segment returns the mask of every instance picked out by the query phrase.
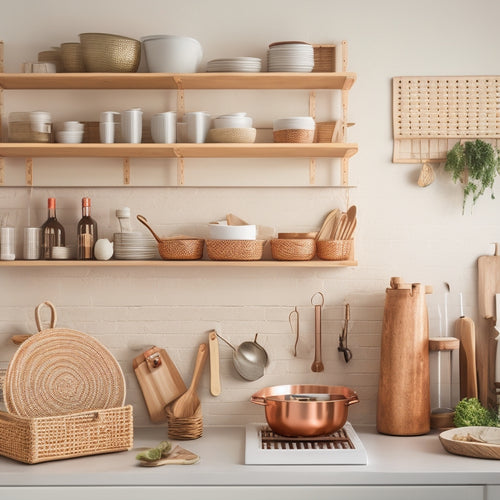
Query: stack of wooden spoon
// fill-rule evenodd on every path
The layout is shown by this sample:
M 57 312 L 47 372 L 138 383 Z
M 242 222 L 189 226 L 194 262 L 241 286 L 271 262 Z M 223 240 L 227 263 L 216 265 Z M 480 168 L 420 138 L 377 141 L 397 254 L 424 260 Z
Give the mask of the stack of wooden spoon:
M 348 240 L 352 238 L 357 223 L 356 214 L 357 210 L 355 205 L 352 205 L 345 213 L 337 209 L 332 210 L 326 217 L 321 228 L 316 237 L 317 240 Z

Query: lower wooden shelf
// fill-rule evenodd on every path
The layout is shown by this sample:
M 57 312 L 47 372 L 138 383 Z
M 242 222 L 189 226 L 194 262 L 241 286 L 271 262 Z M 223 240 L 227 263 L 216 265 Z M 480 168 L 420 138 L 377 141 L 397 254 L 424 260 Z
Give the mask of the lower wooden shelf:
M 156 260 L 118 260 L 100 261 L 94 260 L 90 261 L 74 260 L 26 260 L 0 261 L 0 268 L 5 267 L 102 267 L 106 268 L 109 267 L 247 267 L 286 268 L 319 268 L 352 267 L 357 266 L 357 260 L 334 261 L 316 260 L 308 261 L 277 261 L 271 260 L 249 261 L 222 261 L 200 260 L 178 261 Z

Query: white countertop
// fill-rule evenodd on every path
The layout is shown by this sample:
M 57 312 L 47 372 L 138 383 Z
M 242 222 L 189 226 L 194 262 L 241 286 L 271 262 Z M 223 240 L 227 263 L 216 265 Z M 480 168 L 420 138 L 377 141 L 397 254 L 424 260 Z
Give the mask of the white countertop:
M 500 461 L 479 459 L 451 455 L 442 448 L 436 432 L 420 437 L 399 437 L 380 435 L 373 428 L 354 427 L 364 445 L 368 455 L 368 465 L 244 465 L 245 427 L 210 427 L 205 429 L 203 437 L 197 440 L 178 442 L 183 447 L 201 456 L 200 463 L 193 465 L 173 465 L 148 468 L 139 466 L 134 457 L 140 448 L 156 446 L 166 435 L 165 427 L 135 430 L 134 449 L 130 451 L 27 465 L 0 456 L 0 491 L 3 486 L 148 486 L 255 485 L 411 485 L 418 484 L 441 485 L 452 484 L 459 485 L 500 484 Z

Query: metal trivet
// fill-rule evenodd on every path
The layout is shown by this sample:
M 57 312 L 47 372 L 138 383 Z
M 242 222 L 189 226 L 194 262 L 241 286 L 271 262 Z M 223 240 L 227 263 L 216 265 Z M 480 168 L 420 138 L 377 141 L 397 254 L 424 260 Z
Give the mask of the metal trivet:
M 288 437 L 277 434 L 265 425 L 260 431 L 261 449 L 288 449 L 292 450 L 325 449 L 353 449 L 355 448 L 352 442 L 349 438 L 344 429 L 326 435 L 311 437 Z
M 261 423 L 247 424 L 245 438 L 245 464 L 302 465 L 366 465 L 368 461 L 366 450 L 351 424 L 347 422 L 342 429 L 331 434 L 317 437 L 300 437 L 292 438 L 279 435 L 273 432 L 267 424 Z

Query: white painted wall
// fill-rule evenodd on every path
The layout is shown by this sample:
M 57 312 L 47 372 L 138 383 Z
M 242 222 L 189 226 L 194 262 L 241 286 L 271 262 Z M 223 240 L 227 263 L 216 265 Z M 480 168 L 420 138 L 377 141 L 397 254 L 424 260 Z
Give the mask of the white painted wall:
M 437 303 L 444 305 L 444 281 L 451 284 L 450 319 L 458 317 L 458 291 L 464 292 L 466 314 L 476 317 L 476 258 L 492 250 L 490 243 L 499 239 L 498 202 L 485 198 L 470 212 L 461 215 L 461 192 L 439 168 L 436 182 L 425 190 L 416 186 L 419 167 L 392 164 L 391 77 L 405 75 L 498 75 L 498 62 L 500 3 L 485 0 L 404 2 L 392 0 L 347 2 L 286 0 L 241 2 L 235 1 L 107 0 L 65 1 L 3 0 L 0 18 L 0 34 L 5 43 L 5 71 L 16 72 L 23 61 L 35 59 L 37 52 L 66 41 L 77 40 L 77 33 L 91 31 L 117 33 L 137 38 L 154 33 L 187 34 L 202 42 L 206 60 L 241 55 L 265 56 L 266 45 L 276 40 L 297 39 L 316 43 L 349 42 L 349 69 L 359 76 L 350 96 L 349 119 L 357 124 L 349 130 L 349 141 L 359 143 L 360 152 L 351 160 L 352 180 L 358 187 L 350 192 L 350 201 L 358 206 L 359 216 L 356 249 L 359 267 L 339 270 L 197 269 L 120 268 L 114 269 L 2 269 L 0 279 L 0 365 L 5 367 L 15 350 L 9 336 L 35 331 L 33 309 L 46 298 L 57 304 L 59 325 L 91 333 L 108 346 L 119 360 L 127 376 L 128 402 L 134 404 L 137 424 L 148 425 L 148 419 L 131 366 L 131 359 L 151 344 L 166 347 L 188 383 L 197 346 L 214 327 L 237 344 L 259 332 L 272 361 L 264 378 L 250 384 L 236 377 L 231 364 L 231 351 L 221 343 L 223 394 L 215 399 L 208 392 L 208 370 L 199 388 L 206 424 L 241 423 L 263 419 L 262 409 L 247 402 L 250 394 L 267 385 L 313 382 L 351 386 L 359 392 L 361 403 L 348 410 L 353 423 L 374 422 L 384 293 L 392 275 L 434 286 L 435 294 L 428 298 L 432 333 L 437 334 Z M 141 188 L 19 188 L 0 189 L 0 214 L 18 227 L 43 223 L 47 196 L 57 196 L 58 214 L 71 238 L 79 215 L 79 201 L 83 195 L 91 196 L 102 237 L 117 231 L 113 209 L 129 205 L 134 213 L 143 213 L 164 233 L 180 228 L 196 228 L 229 212 L 279 230 L 317 227 L 328 210 L 336 206 L 346 208 L 343 190 L 304 188 Z M 138 96 L 118 93 L 94 98 L 63 94 L 59 103 L 52 94 L 4 93 L 6 111 L 33 105 L 52 110 L 59 119 L 67 119 L 64 109 L 82 110 L 76 119 L 94 119 L 110 99 L 125 110 Z M 313 312 L 309 298 L 318 290 L 325 294 L 323 358 L 326 372 L 314 375 L 309 369 L 313 358 Z M 352 329 L 348 340 L 354 359 L 347 366 L 336 349 L 346 300 L 351 304 Z M 301 338 L 298 358 L 292 357 L 293 339 L 287 316 L 296 304 L 301 312 Z M 245 96 L 256 108 L 263 121 L 270 120 L 253 97 Z M 296 112 L 293 101 L 286 100 L 279 112 Z M 217 95 L 217 104 L 227 97 L 232 108 L 239 105 L 233 96 Z M 82 166 L 96 169 L 100 162 L 82 161 Z M 203 106 L 203 95 L 193 97 L 192 105 Z M 146 100 L 144 105 L 152 112 L 156 101 Z M 162 107 L 171 104 L 156 95 Z M 210 112 L 223 113 L 230 109 L 216 109 Z

